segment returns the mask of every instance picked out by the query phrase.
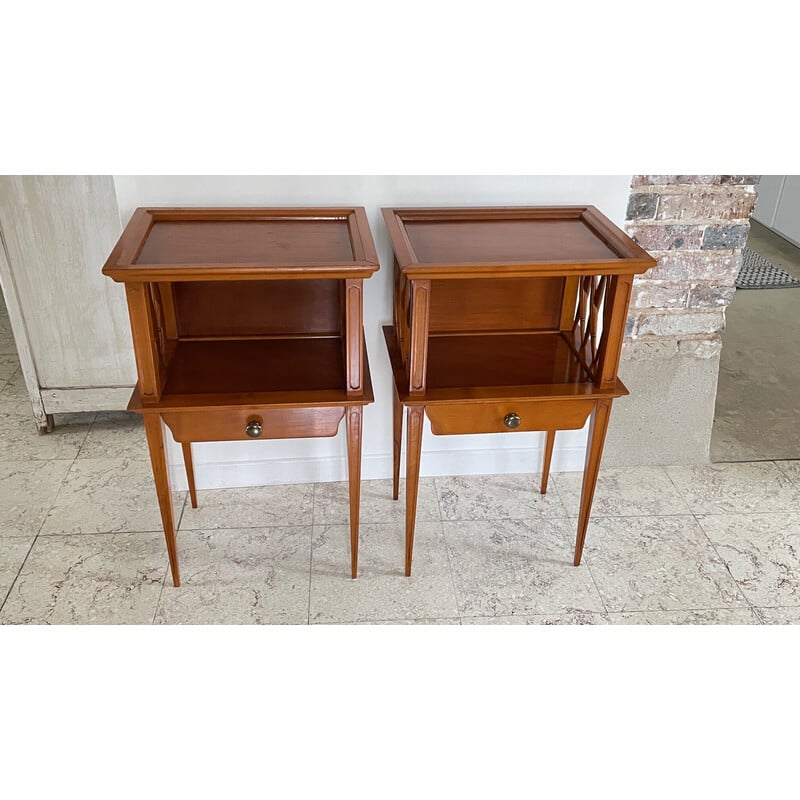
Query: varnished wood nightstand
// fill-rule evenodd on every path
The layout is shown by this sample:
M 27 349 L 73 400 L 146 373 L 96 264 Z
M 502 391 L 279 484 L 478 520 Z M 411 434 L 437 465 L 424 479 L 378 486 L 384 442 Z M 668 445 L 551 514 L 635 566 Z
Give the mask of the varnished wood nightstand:
M 617 375 L 633 276 L 655 265 L 656 261 L 592 206 L 575 207 L 382 209 L 394 250 L 394 326 L 383 328 L 394 376 L 394 498 L 398 496 L 403 407 L 408 407 L 406 470 L 406 576 L 411 574 L 423 417 L 427 413 L 433 434 L 547 431 L 540 492 L 546 492 L 556 430 L 582 428 L 591 414 L 574 561 L 580 563 L 613 398 L 629 393 Z
M 191 451 L 191 442 L 333 436 L 346 418 L 350 496 L 351 574 L 357 576 L 362 411 L 373 398 L 363 332 L 362 284 L 379 266 L 364 208 L 137 208 L 102 270 L 104 274 L 125 284 L 139 380 L 128 408 L 143 415 L 174 585 L 181 585 L 162 420 L 182 445 L 192 506 L 197 506 Z

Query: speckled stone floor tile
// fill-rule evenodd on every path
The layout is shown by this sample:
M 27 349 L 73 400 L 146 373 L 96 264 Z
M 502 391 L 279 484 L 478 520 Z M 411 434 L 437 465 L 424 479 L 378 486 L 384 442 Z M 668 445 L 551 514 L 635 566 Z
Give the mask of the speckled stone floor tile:
M 787 476 L 795 485 L 800 486 L 800 460 L 793 461 L 778 461 L 774 462 L 781 472 Z
M 93 414 L 56 414 L 54 430 L 50 433 L 39 435 L 34 422 L 30 404 L 27 398 L 22 401 L 16 401 L 12 404 L 0 402 L 0 460 L 72 460 L 77 456 L 89 430 L 93 418 Z
M 360 525 L 359 575 L 356 581 L 350 578 L 349 527 L 344 525 L 314 526 L 311 579 L 311 622 L 397 621 L 422 618 L 457 618 L 458 614 L 446 549 L 440 522 L 417 522 L 412 577 L 404 577 L 404 532 L 401 526 L 393 523 L 380 524 L 370 523 Z
M 0 355 L 11 355 L 16 356 L 17 352 L 16 345 L 11 332 L 10 325 L 7 319 L 0 315 Z
M 785 606 L 800 605 L 800 512 L 767 514 L 731 514 L 698 516 L 698 521 L 750 601 L 754 606 Z
M 97 533 L 132 531 L 163 531 L 151 467 L 149 463 L 135 460 L 106 458 L 102 459 L 76 459 L 70 467 L 60 491 L 48 513 L 41 531 L 42 535 Z M 175 522 L 179 520 L 186 492 L 173 492 Z
M 544 614 L 568 615 L 606 611 L 586 565 L 574 567 L 572 562 L 575 531 L 573 523 L 566 519 L 540 519 L 532 521 L 512 520 L 445 522 L 443 526 L 461 617 L 485 617 Z
M 19 368 L 19 361 L 16 352 L 12 354 L 0 354 L 0 388 L 1 390 L 15 374 Z
M 462 617 L 462 624 L 468 625 L 603 625 L 609 623 L 608 615 L 602 613 L 584 612 L 575 612 L 567 614 L 517 615 L 509 616 L 487 617 Z
M 32 536 L 38 533 L 70 467 L 70 460 L 52 460 L 50 461 L 0 461 L 0 538 L 7 536 Z
M 3 603 L 17 576 L 34 540 L 34 536 L 19 536 L 7 537 L 0 537 L 0 608 Z
M 792 482 L 782 470 L 773 462 L 716 464 L 691 467 L 682 466 L 666 468 L 668 474 L 688 504 L 694 514 L 765 512 L 794 511 L 800 507 L 800 486 Z
M 151 624 L 168 565 L 161 534 L 139 532 L 80 536 L 38 537 L 0 613 L 0 624 Z
M 401 480 L 398 500 L 392 500 L 392 479 L 363 481 L 361 485 L 360 510 L 360 523 L 386 523 L 391 522 L 403 526 L 405 518 L 405 481 Z M 349 491 L 347 482 L 329 482 L 316 484 L 314 491 L 314 525 L 349 524 Z M 417 502 L 417 521 L 436 521 L 440 519 L 439 504 L 433 478 L 421 478 L 419 488 Z
M 287 484 L 256 487 L 198 490 L 198 508 L 193 510 L 187 502 L 181 525 L 182 530 L 307 525 L 312 525 L 314 484 Z
M 757 624 L 759 620 L 752 608 L 735 608 L 713 609 L 704 610 L 646 611 L 615 613 L 610 613 L 609 618 L 612 624 L 623 625 L 732 625 Z
M 400 619 L 378 620 L 363 620 L 351 622 L 338 622 L 334 623 L 316 622 L 310 624 L 347 625 L 421 625 L 425 626 L 432 625 L 440 626 L 455 625 L 457 626 L 461 624 L 460 618 L 419 618 L 417 619 Z
M 158 607 L 156 622 L 166 624 L 308 624 L 311 547 L 311 526 L 284 527 L 180 531 L 178 545 L 182 586 L 174 588 L 168 576 Z
M 446 521 L 466 520 L 527 519 L 566 517 L 566 511 L 557 493 L 550 490 L 545 496 L 539 493 L 540 476 L 531 474 L 495 475 L 438 477 L 434 479 L 439 498 L 442 519 Z
M 642 467 L 629 469 L 601 469 L 596 488 L 591 511 L 593 517 L 612 516 L 672 515 L 690 513 L 689 508 L 674 485 L 663 467 Z M 570 515 L 577 516 L 580 508 L 580 499 L 583 476 L 581 472 L 555 473 L 551 475 L 551 485 L 553 490 L 557 491 Z
M 800 624 L 800 606 L 788 606 L 786 607 L 764 607 L 756 608 L 755 611 L 762 623 L 778 625 L 796 625 Z
M 693 516 L 658 517 L 623 517 L 594 519 L 590 522 L 585 545 L 584 557 L 609 612 L 745 607 L 748 603 Z
M 122 457 L 130 459 L 149 461 L 149 453 L 141 415 L 130 412 L 98 412 L 95 417 L 78 454 L 78 458 L 117 458 Z

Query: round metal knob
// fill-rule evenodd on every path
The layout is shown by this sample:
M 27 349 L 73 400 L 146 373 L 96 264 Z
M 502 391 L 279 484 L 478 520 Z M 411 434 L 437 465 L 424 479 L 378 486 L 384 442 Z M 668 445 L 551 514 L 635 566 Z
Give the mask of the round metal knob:
M 521 423 L 521 419 L 519 415 L 513 412 L 506 414 L 504 418 L 504 423 L 507 428 L 511 429 L 515 429 L 519 427 Z
M 262 434 L 263 430 L 263 426 L 259 420 L 250 420 L 246 426 L 245 432 L 248 437 L 254 438 L 258 438 Z

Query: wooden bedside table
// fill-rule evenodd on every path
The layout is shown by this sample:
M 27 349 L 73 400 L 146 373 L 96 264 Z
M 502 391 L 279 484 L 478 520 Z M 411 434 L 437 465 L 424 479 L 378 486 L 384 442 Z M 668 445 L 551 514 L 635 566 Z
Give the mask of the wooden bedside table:
M 406 474 L 406 576 L 411 572 L 423 420 L 426 411 L 434 435 L 531 431 L 547 431 L 540 491 L 545 494 L 556 430 L 581 429 L 591 416 L 574 560 L 579 566 L 613 398 L 629 393 L 617 376 L 633 276 L 654 266 L 656 261 L 592 206 L 575 207 L 382 209 L 394 250 L 394 325 L 383 327 L 394 376 L 394 499 L 398 495 L 403 406 L 408 408 Z
M 191 452 L 191 442 L 335 436 L 343 416 L 347 427 L 352 577 L 357 576 L 362 411 L 373 397 L 362 325 L 362 284 L 379 266 L 364 208 L 137 208 L 102 270 L 105 275 L 125 284 L 139 380 L 128 408 L 143 415 L 174 585 L 181 585 L 162 420 L 183 449 L 192 506 L 197 507 Z

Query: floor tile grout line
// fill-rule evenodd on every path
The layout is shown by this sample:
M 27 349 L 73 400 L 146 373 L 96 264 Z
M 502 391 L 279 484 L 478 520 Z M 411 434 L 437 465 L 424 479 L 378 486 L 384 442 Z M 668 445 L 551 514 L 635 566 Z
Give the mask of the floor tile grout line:
M 311 625 L 311 598 L 312 592 L 313 560 L 314 530 L 316 519 L 317 482 L 312 485 L 312 507 L 310 531 L 309 552 L 309 578 L 308 595 L 307 618 L 307 625 Z M 359 551 L 360 549 L 360 531 L 361 521 L 359 517 Z M 359 501 L 359 510 L 361 506 Z
M 771 463 L 775 464 L 781 475 L 785 477 L 794 488 L 800 489 L 800 473 L 798 473 L 798 478 L 796 479 L 781 467 L 781 463 L 794 463 L 798 461 L 797 459 L 785 459 L 777 460 L 773 459 Z
M 626 614 L 669 613 L 682 613 L 714 611 L 725 611 L 750 610 L 749 605 L 721 605 L 719 606 L 715 605 L 713 606 L 704 606 L 681 608 L 674 608 L 666 609 L 662 608 L 630 609 L 611 609 L 607 613 L 611 615 Z
M 87 425 L 87 429 L 79 445 L 75 458 L 77 460 L 93 427 L 96 420 L 97 413 L 95 412 L 92 417 L 91 422 Z
M 438 485 L 435 476 L 433 480 L 434 486 L 434 491 L 437 501 L 437 507 L 439 511 L 439 525 L 441 534 L 443 539 L 448 566 L 456 609 L 459 621 L 459 625 L 461 624 L 460 619 L 461 615 L 459 594 L 456 588 L 454 575 L 447 538 L 444 525 L 445 521 L 442 516 L 442 511 Z
M 606 602 L 602 592 L 601 591 L 593 574 L 590 563 L 591 560 L 586 553 L 584 556 L 585 560 L 585 565 L 593 584 L 604 607 L 604 612 L 606 615 L 610 613 Z
M 188 496 L 188 491 L 186 491 L 184 495 L 183 502 L 181 505 L 181 507 L 178 521 L 175 527 L 176 539 L 178 534 L 181 530 L 181 526 L 183 518 L 186 508 Z
M 606 611 L 590 610 L 576 610 L 575 613 L 611 616 L 625 614 L 676 613 L 674 614 L 715 611 L 728 611 L 751 610 L 748 606 L 729 606 L 717 606 L 665 609 L 661 608 L 631 609 L 611 609 Z M 472 615 L 464 614 L 460 615 L 462 619 L 493 619 L 518 617 L 522 618 L 529 617 L 565 615 L 571 613 L 568 609 L 550 612 L 527 612 L 516 614 L 507 613 L 492 615 L 488 614 Z M 794 608 L 800 608 L 800 606 L 775 606 L 775 608 L 789 607 Z
M 559 480 L 554 476 L 560 473 L 551 472 L 548 481 L 548 492 L 553 488 L 567 517 L 571 517 L 568 509 L 567 504 L 558 486 Z M 538 474 L 541 476 L 541 470 Z
M 0 604 L 0 617 L 7 601 L 10 596 L 22 570 L 27 562 L 34 545 L 38 538 L 38 532 L 33 538 L 25 555 L 9 587 L 9 588 Z
M 312 590 L 313 568 L 314 525 L 312 524 L 309 528 L 309 563 L 308 586 L 307 623 L 307 625 L 311 625 L 311 602 Z M 360 524 L 359 526 L 359 539 L 360 537 Z
M 668 466 L 663 466 L 663 469 L 669 480 L 672 485 L 688 509 L 690 514 L 694 516 L 696 512 L 683 492 L 673 479 L 669 472 Z
M 456 624 L 460 624 L 460 617 L 393 617 L 374 620 L 370 619 L 332 620 L 321 622 L 310 623 L 317 626 L 326 625 L 343 625 L 366 624 L 383 624 L 395 622 L 407 622 L 415 624 L 432 624 L 425 621 L 429 619 L 453 621 Z
M 591 560 L 588 553 L 584 553 L 584 563 L 592 582 L 604 608 L 604 612 L 607 616 L 609 612 L 603 593 L 600 590 L 590 565 Z M 569 511 L 565 500 L 558 486 L 559 482 L 554 476 L 559 473 L 551 473 L 548 487 L 553 486 L 562 506 L 567 514 L 567 518 L 570 519 Z M 591 525 L 591 516 L 589 522 Z M 587 529 L 587 537 L 589 532 Z
M 150 625 L 154 625 L 160 606 L 164 590 L 166 584 L 167 574 L 169 571 L 169 562 L 167 557 L 164 567 L 164 573 L 162 577 L 161 585 L 158 598 L 156 603 Z
M 53 498 L 52 503 L 43 517 L 42 521 L 20 566 L 0 606 L 0 615 L 9 598 L 34 547 L 40 536 L 46 521 L 55 504 L 56 500 L 77 457 L 77 455 L 72 460 L 66 470 L 59 484 L 59 487 Z
M 167 578 L 167 575 L 170 571 L 168 554 L 162 579 L 161 586 L 151 622 L 151 625 L 154 625 L 159 611 Z M 176 540 L 179 538 L 179 534 L 182 532 L 180 527 L 187 504 L 189 493 L 187 489 L 184 494 L 183 500 L 177 522 L 175 526 L 175 532 Z M 164 534 L 163 525 L 160 533 Z M 180 562 L 180 552 L 179 554 L 179 564 Z
M 695 522 L 698 526 L 712 549 L 723 565 L 742 596 L 757 618 L 760 620 L 760 616 L 756 610 L 754 605 L 739 582 L 734 576 L 726 559 L 722 557 L 713 541 L 705 529 L 697 515 L 693 515 Z

